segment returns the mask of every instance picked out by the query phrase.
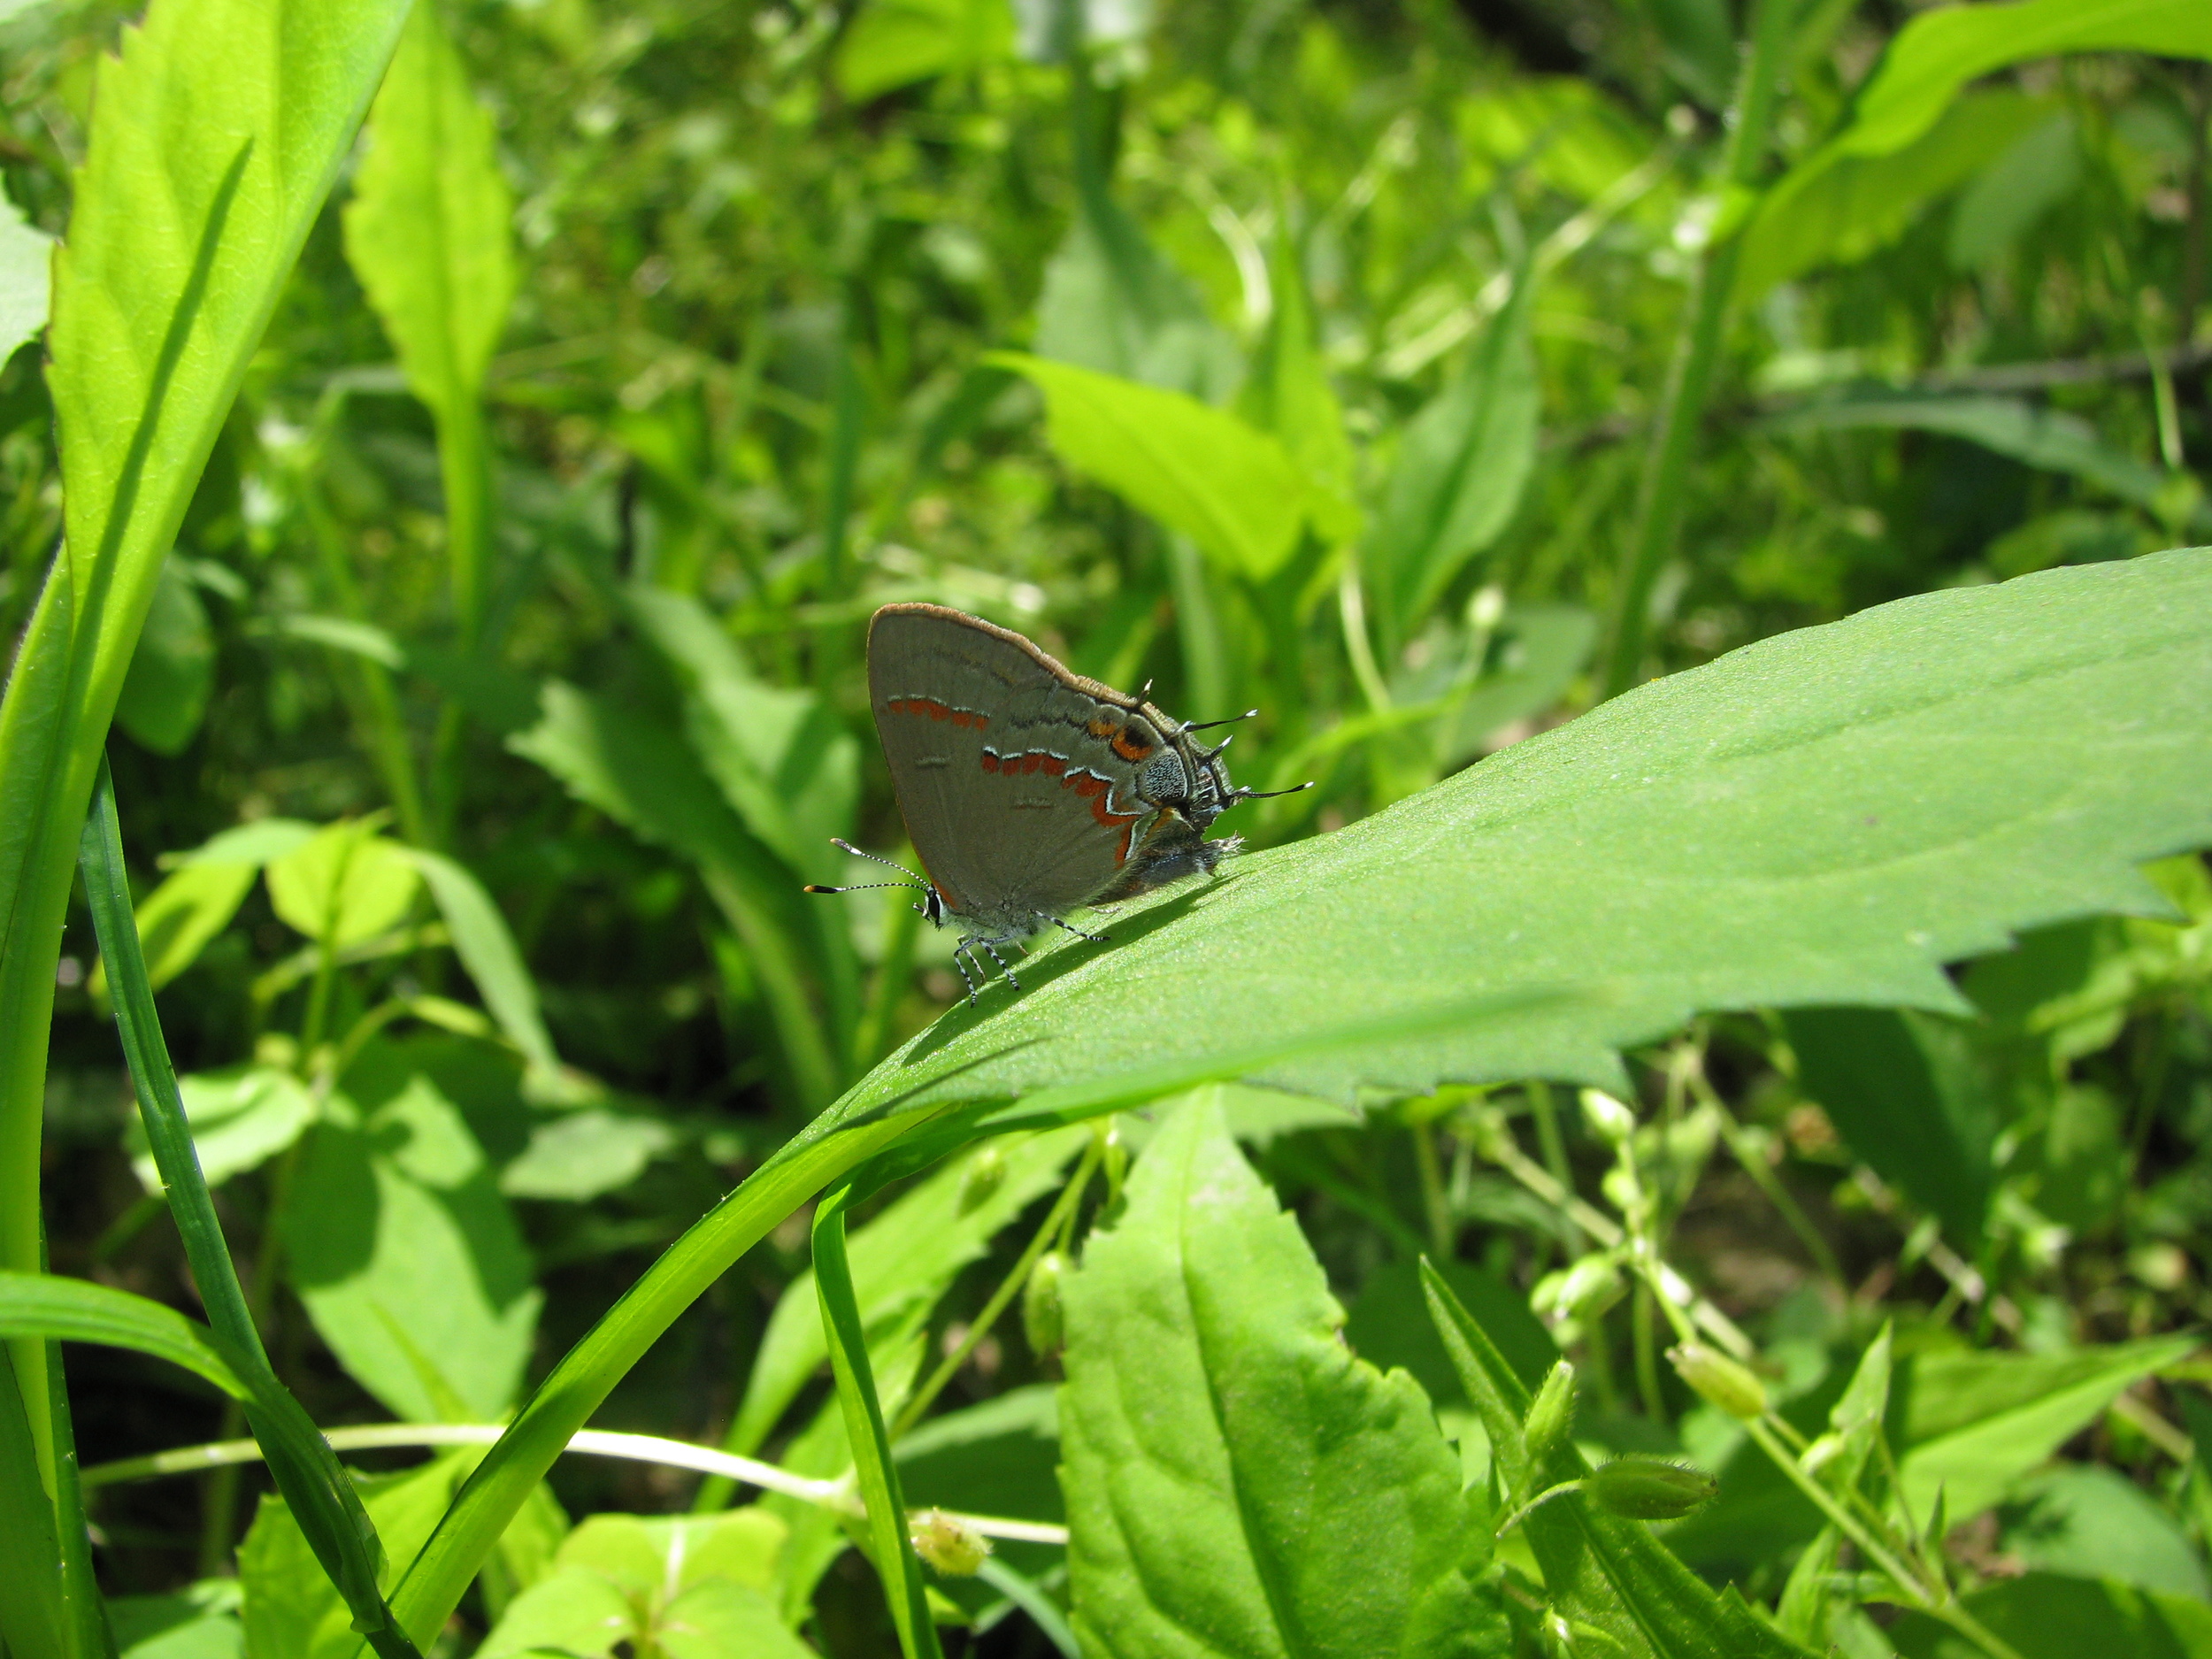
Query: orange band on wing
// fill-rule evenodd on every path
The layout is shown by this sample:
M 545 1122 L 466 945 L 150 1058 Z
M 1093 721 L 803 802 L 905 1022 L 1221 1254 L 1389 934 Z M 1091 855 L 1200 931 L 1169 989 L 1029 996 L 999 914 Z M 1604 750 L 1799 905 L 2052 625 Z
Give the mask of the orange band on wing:
M 931 698 L 917 696 L 890 698 L 886 704 L 887 712 L 925 717 L 935 721 L 949 720 L 957 726 L 980 729 L 988 726 L 988 717 L 978 711 L 954 707 Z

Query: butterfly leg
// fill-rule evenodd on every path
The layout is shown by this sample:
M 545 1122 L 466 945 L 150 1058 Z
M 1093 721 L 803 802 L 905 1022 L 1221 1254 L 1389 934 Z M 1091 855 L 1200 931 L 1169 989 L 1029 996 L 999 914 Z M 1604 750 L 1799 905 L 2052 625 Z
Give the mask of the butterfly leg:
M 1022 988 L 1012 969 L 1004 958 L 999 955 L 995 945 L 1010 941 L 978 935 L 963 942 L 972 951 L 978 945 L 990 956 L 1010 987 L 1018 993 Z
M 1041 911 L 1035 913 L 1040 918 L 1082 939 L 1094 942 L 1108 942 L 1108 935 L 1088 933 L 1075 927 L 1058 918 Z
M 977 987 L 969 965 L 972 941 L 964 940 L 953 951 L 953 961 L 959 971 L 967 990 L 967 1001 L 972 1007 L 977 1000 Z

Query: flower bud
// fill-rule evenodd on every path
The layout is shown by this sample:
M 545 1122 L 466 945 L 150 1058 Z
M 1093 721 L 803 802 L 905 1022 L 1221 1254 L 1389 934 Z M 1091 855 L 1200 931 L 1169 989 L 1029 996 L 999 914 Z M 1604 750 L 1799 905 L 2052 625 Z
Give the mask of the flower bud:
M 1032 1352 L 1040 1361 L 1057 1353 L 1064 1343 L 1064 1317 L 1061 1283 L 1067 1268 L 1067 1257 L 1057 1250 L 1046 1252 L 1033 1266 L 1023 1293 L 1023 1315 L 1025 1333 Z
M 1613 1096 L 1594 1088 L 1585 1088 L 1579 1097 L 1585 1119 L 1593 1133 L 1609 1144 L 1617 1147 L 1626 1142 L 1635 1131 L 1636 1118 L 1631 1108 Z
M 1563 1359 L 1553 1367 L 1532 1402 L 1523 1424 L 1524 1435 L 1532 1469 L 1540 1471 L 1558 1449 L 1566 1443 L 1573 1422 L 1575 1374 L 1571 1363 Z
M 1601 1316 L 1618 1301 L 1625 1289 L 1617 1266 L 1609 1253 L 1593 1253 L 1542 1277 L 1529 1294 L 1532 1309 L 1548 1322 L 1570 1319 L 1586 1323 Z
M 1687 1343 L 1668 1349 L 1668 1357 L 1682 1379 L 1704 1400 L 1739 1420 L 1751 1421 L 1763 1415 L 1767 1408 L 1766 1390 L 1761 1379 L 1740 1362 L 1703 1344 Z
M 910 1537 L 918 1556 L 931 1568 L 942 1574 L 967 1577 L 976 1574 L 992 1553 L 992 1543 L 966 1522 L 941 1509 L 933 1509 L 914 1512 L 909 1516 Z
M 1008 1171 L 1004 1156 L 997 1145 L 994 1143 L 982 1147 L 969 1163 L 962 1176 L 957 1200 L 957 1215 L 964 1217 L 971 1214 L 991 1198 L 1003 1183 Z
M 1668 1520 L 1689 1515 L 1717 1495 L 1718 1480 L 1709 1472 L 1688 1464 L 1644 1454 L 1628 1454 L 1601 1465 L 1582 1481 L 1584 1492 L 1601 1508 L 1616 1516 L 1637 1520 Z

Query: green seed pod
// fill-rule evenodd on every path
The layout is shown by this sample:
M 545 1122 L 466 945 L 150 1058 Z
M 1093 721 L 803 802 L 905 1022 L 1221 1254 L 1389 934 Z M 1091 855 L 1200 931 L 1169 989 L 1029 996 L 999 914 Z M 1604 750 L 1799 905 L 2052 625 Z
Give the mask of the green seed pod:
M 1571 1363 L 1563 1359 L 1551 1370 L 1529 1408 L 1523 1427 L 1532 1467 L 1540 1471 L 1566 1442 L 1573 1423 L 1575 1373 Z
M 1059 1352 L 1064 1343 L 1064 1318 L 1061 1284 L 1068 1266 L 1067 1258 L 1057 1250 L 1046 1252 L 1034 1263 L 1024 1289 L 1023 1313 L 1025 1333 L 1033 1353 L 1040 1361 Z
M 1530 1293 L 1532 1309 L 1549 1322 L 1569 1318 L 1586 1323 L 1599 1317 L 1618 1301 L 1625 1290 L 1617 1265 L 1608 1253 L 1594 1253 L 1543 1277 Z
M 1610 1145 L 1617 1147 L 1626 1142 L 1634 1133 L 1636 1126 L 1635 1114 L 1626 1103 L 1594 1087 L 1582 1090 L 1580 1102 L 1586 1121 L 1593 1133 Z
M 937 1509 L 912 1512 L 909 1517 L 910 1537 L 918 1558 L 939 1573 L 965 1577 L 976 1574 L 992 1553 L 992 1543 L 965 1521 Z
M 957 1202 L 957 1214 L 962 1217 L 968 1216 L 991 1198 L 1003 1183 L 1007 1171 L 1005 1157 L 996 1143 L 984 1145 L 971 1160 L 962 1176 Z
M 1749 1421 L 1763 1417 L 1767 1408 L 1766 1389 L 1758 1377 L 1738 1361 L 1702 1344 L 1688 1343 L 1668 1349 L 1668 1357 L 1680 1376 L 1704 1400 L 1739 1420 Z
M 1719 1486 L 1716 1476 L 1694 1466 L 1645 1454 L 1629 1454 L 1603 1463 L 1584 1479 L 1583 1489 L 1601 1508 L 1616 1516 L 1638 1520 L 1666 1520 L 1688 1515 L 1715 1498 Z

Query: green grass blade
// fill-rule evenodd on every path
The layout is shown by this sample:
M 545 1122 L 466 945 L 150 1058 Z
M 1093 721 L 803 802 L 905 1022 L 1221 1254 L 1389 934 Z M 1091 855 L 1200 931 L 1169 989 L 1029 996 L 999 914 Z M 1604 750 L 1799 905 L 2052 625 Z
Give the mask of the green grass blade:
M 56 1540 L 56 1507 L 41 1478 L 38 1456 L 17 1374 L 7 1348 L 0 1348 L 0 1560 L 8 1569 L 0 1572 L 0 1641 L 12 1659 L 60 1659 L 72 1652 L 65 1640 L 61 1554 Z M 19 1340 L 16 1350 L 30 1345 Z
M 938 1659 L 941 1653 L 930 1614 L 921 1568 L 910 1540 L 900 1481 L 867 1351 L 866 1333 L 847 1255 L 844 1212 L 852 1191 L 844 1187 L 818 1207 L 812 1230 L 815 1281 L 835 1384 L 846 1423 L 876 1564 L 904 1659 Z
M 56 964 L 78 837 L 106 730 L 163 563 L 224 417 L 397 37 L 407 0 L 157 0 L 95 72 L 85 162 L 74 180 L 73 220 L 54 260 L 49 383 L 59 428 L 67 542 L 35 610 L 0 710 L 0 1267 L 38 1271 L 38 1134 Z M 19 1343 L 12 1353 L 41 1468 L 52 1474 L 42 1356 L 36 1343 Z
M 276 1481 L 361 1628 L 383 1659 L 403 1659 L 416 1653 L 379 1594 L 380 1545 L 349 1478 L 308 1417 L 270 1368 L 204 1181 L 158 1020 L 137 938 L 110 776 L 104 763 L 82 838 L 82 868 L 87 896 L 110 981 L 119 1030 L 150 1145 L 204 1305 L 250 1395 L 247 1417 Z
M 391 1598 L 416 1640 L 426 1643 L 442 1628 L 479 1567 L 543 1475 L 611 1391 L 678 1317 L 741 1256 L 805 1202 L 889 1145 L 930 1122 L 931 1113 L 858 1115 L 842 1102 L 820 1115 L 680 1239 L 556 1365 L 477 1470 Z
M 158 1358 L 186 1370 L 242 1402 L 250 1397 L 225 1342 L 210 1329 L 165 1305 L 129 1292 L 79 1279 L 49 1275 L 0 1271 L 0 1334 L 11 1338 L 35 1337 L 121 1348 Z

